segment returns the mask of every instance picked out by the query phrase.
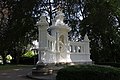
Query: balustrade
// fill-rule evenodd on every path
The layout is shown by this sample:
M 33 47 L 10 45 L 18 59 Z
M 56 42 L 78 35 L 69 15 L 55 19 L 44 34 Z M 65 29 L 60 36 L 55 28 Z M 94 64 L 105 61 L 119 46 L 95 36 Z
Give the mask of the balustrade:
M 77 54 L 82 53 L 80 54 L 85 53 L 86 50 L 84 49 L 86 49 L 84 43 L 82 42 L 70 42 L 69 49 L 70 52 L 75 54 L 75 53 Z

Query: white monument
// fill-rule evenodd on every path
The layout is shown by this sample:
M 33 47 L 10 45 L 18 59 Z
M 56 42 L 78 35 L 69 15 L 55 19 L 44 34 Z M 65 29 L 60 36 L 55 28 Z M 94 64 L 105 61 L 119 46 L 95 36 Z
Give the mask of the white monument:
M 93 61 L 90 58 L 90 51 L 89 44 L 89 40 L 87 35 L 85 35 L 84 40 L 80 42 L 76 42 L 70 41 L 68 39 L 68 33 L 71 29 L 68 25 L 63 22 L 64 18 L 64 13 L 63 15 L 62 11 L 58 11 L 56 16 L 54 20 L 53 18 L 52 24 L 50 27 L 47 21 L 46 22 L 46 17 L 42 15 L 39 22 L 36 25 L 38 26 L 39 32 L 39 46 L 38 63 L 44 62 L 42 63 L 90 63 Z M 49 28 L 51 31 L 51 35 L 49 34 L 47 30 Z

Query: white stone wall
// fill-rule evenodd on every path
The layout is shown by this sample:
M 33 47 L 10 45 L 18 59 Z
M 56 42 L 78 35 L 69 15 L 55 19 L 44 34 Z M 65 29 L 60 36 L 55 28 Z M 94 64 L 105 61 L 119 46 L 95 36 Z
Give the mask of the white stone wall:
M 82 41 L 83 42 L 70 42 L 70 49 L 69 47 L 70 51 L 70 57 L 72 62 L 92 62 L 91 58 L 90 60 L 90 55 L 89 50 L 91 50 L 87 47 L 89 46 L 88 43 L 90 42 L 86 42 Z

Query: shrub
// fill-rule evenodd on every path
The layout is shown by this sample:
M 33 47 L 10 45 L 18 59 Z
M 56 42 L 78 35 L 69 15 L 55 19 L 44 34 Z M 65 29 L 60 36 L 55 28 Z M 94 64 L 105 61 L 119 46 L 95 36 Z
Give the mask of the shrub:
M 30 58 L 36 55 L 34 52 L 29 50 L 30 51 L 28 51 L 22 56 L 25 57 L 29 57 Z
M 36 55 L 32 57 L 20 57 L 19 65 L 20 64 L 31 65 L 36 64 L 38 59 Z
M 56 77 L 56 80 L 120 80 L 120 73 L 118 69 L 116 68 L 110 67 L 106 67 L 94 65 L 78 65 L 74 66 L 70 66 L 59 70 Z

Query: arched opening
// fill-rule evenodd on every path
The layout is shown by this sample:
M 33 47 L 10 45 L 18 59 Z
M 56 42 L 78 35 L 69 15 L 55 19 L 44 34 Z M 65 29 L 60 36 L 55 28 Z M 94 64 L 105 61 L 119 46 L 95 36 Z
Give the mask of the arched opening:
M 60 40 L 63 44 L 64 42 L 64 36 L 62 34 L 59 38 L 59 42 Z
M 62 34 L 59 38 L 59 48 L 60 52 L 63 52 L 64 50 L 64 36 Z

